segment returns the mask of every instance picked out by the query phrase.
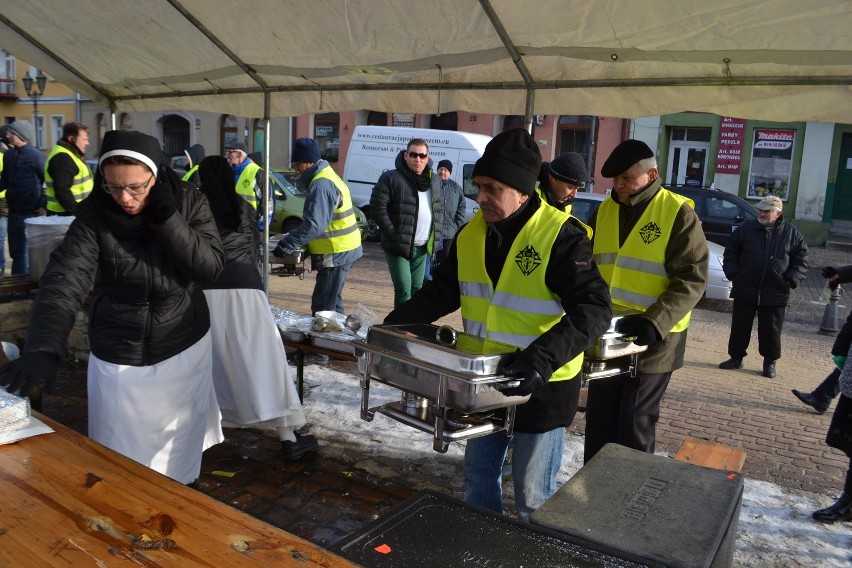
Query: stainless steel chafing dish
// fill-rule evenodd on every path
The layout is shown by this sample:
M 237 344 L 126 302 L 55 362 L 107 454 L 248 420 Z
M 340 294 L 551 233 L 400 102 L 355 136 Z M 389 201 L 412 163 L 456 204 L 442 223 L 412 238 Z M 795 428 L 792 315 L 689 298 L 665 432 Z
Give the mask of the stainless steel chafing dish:
M 427 324 L 407 325 L 373 325 L 368 332 L 367 339 L 354 341 L 353 345 L 362 377 L 361 381 L 362 395 L 361 418 L 370 422 L 377 412 L 433 435 L 433 448 L 441 453 L 447 451 L 449 443 L 501 431 L 511 435 L 516 405 L 526 402 L 530 396 L 505 396 L 500 389 L 518 385 L 517 379 L 502 374 L 501 370 L 514 358 L 515 346 L 476 337 Z M 401 400 L 370 408 L 369 403 L 369 387 L 372 380 L 400 389 L 402 393 Z
M 626 373 L 635 376 L 638 354 L 646 350 L 648 346 L 639 346 L 632 342 L 633 338 L 625 336 L 621 333 L 616 331 L 617 324 L 623 317 L 640 314 L 635 310 L 621 310 L 613 309 L 613 316 L 609 328 L 584 352 L 583 373 L 583 383 L 591 379 L 604 378 Z

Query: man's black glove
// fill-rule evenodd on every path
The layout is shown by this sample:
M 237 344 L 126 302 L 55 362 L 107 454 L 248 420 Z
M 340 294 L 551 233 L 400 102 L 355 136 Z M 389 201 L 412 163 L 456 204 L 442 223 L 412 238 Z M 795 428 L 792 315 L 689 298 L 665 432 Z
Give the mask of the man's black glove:
M 0 383 L 9 393 L 27 396 L 34 387 L 46 383 L 48 392 L 52 390 L 60 360 L 54 355 L 43 352 L 24 353 L 20 358 L 10 362 L 0 368 Z
M 795 279 L 791 278 L 784 278 L 791 289 L 796 289 L 798 285 L 798 283 Z
M 503 369 L 502 374 L 514 377 L 521 380 L 521 384 L 517 387 L 503 389 L 501 392 L 506 396 L 525 396 L 530 394 L 536 389 L 545 384 L 544 380 L 537 370 L 527 363 L 523 361 L 515 361 Z
M 633 343 L 642 346 L 650 345 L 661 338 L 653 324 L 646 318 L 635 316 L 630 317 L 625 317 L 619 320 L 616 326 L 617 331 L 628 337 L 634 337 Z
M 282 245 L 280 240 L 276 247 L 273 251 L 273 256 L 280 258 L 284 258 L 288 256 L 294 252 L 293 250 L 285 248 Z
M 157 225 L 163 225 L 176 211 L 177 205 L 173 190 L 167 184 L 157 183 L 151 192 L 148 205 L 150 220 Z
M 836 268 L 829 266 L 828 267 L 824 267 L 822 270 L 822 277 L 826 279 L 830 279 L 836 276 L 837 276 L 838 272 L 837 272 Z

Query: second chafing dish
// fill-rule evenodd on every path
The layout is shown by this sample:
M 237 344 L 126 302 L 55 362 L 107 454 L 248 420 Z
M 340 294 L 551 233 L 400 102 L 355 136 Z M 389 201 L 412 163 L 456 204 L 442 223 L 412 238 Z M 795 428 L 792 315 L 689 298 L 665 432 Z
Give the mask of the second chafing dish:
M 613 317 L 609 327 L 601 336 L 597 338 L 593 345 L 585 351 L 583 366 L 583 382 L 591 379 L 604 378 L 626 373 L 635 374 L 638 354 L 646 350 L 647 346 L 636 345 L 632 340 L 616 330 L 618 323 L 622 318 L 642 313 L 635 310 L 619 310 L 613 309 Z

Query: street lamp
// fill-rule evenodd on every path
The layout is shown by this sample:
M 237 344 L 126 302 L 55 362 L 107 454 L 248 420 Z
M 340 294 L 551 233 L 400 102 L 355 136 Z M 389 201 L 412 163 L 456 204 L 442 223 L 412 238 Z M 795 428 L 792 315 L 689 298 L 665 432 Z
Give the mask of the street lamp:
M 38 100 L 43 96 L 46 86 L 46 82 L 47 78 L 40 69 L 35 79 L 37 90 L 33 88 L 33 79 L 30 75 L 29 70 L 22 80 L 23 84 L 28 96 L 32 99 L 34 107 L 34 118 L 33 123 L 36 137 L 35 144 L 36 148 L 41 148 L 39 137 L 38 116 Z

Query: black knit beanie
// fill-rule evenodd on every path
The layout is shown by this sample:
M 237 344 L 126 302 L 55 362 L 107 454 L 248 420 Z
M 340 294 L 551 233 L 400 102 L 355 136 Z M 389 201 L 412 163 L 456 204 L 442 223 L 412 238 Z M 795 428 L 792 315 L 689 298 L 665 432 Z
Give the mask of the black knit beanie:
M 436 170 L 442 168 L 440 167 L 444 167 L 451 173 L 452 173 L 453 167 L 453 165 L 451 161 L 447 159 L 439 160 Z
M 501 133 L 496 136 L 488 143 L 482 156 L 476 163 L 473 170 L 472 176 L 482 175 L 493 178 L 530 196 L 535 190 L 542 159 L 538 146 L 533 138 L 525 129 L 513 129 Z
M 571 152 L 561 155 L 554 159 L 550 164 L 550 175 L 554 178 L 579 187 L 584 188 L 589 177 L 584 158 L 576 153 Z

